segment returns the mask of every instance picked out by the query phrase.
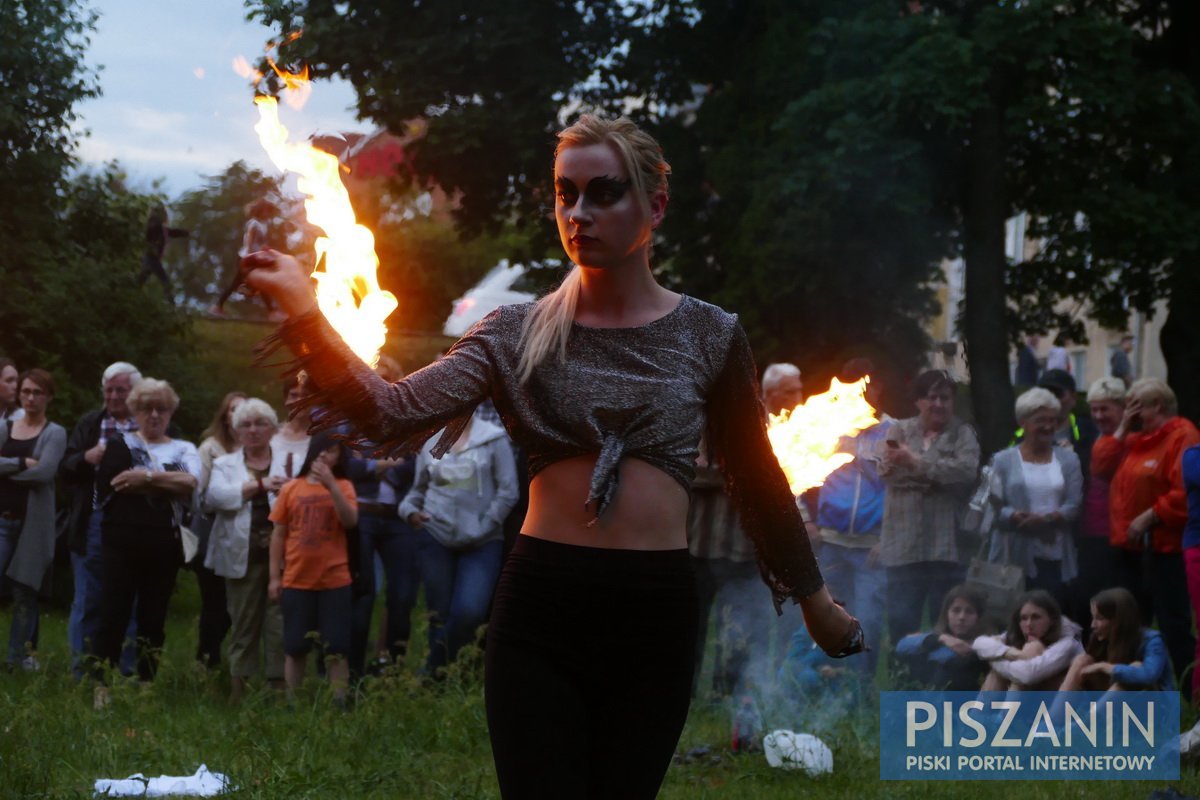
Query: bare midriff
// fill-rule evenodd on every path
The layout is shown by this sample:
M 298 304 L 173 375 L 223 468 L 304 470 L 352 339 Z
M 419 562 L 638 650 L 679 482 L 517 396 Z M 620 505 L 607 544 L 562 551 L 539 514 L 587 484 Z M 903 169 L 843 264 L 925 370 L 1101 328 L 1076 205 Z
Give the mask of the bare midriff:
M 614 500 L 598 521 L 594 509 L 584 506 L 597 456 L 592 455 L 558 461 L 542 470 L 531 482 L 529 507 L 522 530 L 525 535 L 559 543 L 602 548 L 652 551 L 687 548 L 686 527 L 689 499 L 686 491 L 675 479 L 646 462 L 627 456 L 619 465 L 619 485 Z

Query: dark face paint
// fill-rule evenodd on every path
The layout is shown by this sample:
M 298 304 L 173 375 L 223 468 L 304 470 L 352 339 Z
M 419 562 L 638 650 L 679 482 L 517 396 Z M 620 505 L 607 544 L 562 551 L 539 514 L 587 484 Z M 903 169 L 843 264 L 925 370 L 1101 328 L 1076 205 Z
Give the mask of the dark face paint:
M 620 201 L 631 187 L 631 182 L 627 180 L 622 180 L 609 176 L 600 176 L 589 180 L 584 195 L 589 204 L 601 207 L 608 207 Z M 556 180 L 557 190 L 556 194 L 560 203 L 567 206 L 573 206 L 578 200 L 578 190 L 573 182 L 565 178 L 560 178 Z

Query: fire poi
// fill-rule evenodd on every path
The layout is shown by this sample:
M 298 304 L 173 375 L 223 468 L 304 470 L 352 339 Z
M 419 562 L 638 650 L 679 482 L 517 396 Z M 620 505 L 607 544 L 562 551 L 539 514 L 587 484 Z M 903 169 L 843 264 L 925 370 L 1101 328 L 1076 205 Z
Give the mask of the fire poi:
M 770 415 L 768 435 L 772 448 L 788 480 L 792 493 L 798 495 L 822 484 L 833 471 L 854 459 L 854 454 L 838 451 L 841 437 L 854 435 L 878 422 L 874 408 L 865 400 L 865 391 L 869 378 L 865 377 L 853 383 L 843 383 L 835 378 L 827 392 L 812 396 L 792 410 Z
M 288 142 L 288 129 L 279 120 L 278 102 L 274 97 L 259 95 L 255 99 L 260 119 L 254 130 L 275 167 L 296 174 L 298 190 L 304 194 L 307 219 L 325 233 L 314 242 L 317 304 L 328 321 L 356 354 L 373 367 L 388 334 L 385 321 L 398 305 L 395 296 L 378 285 L 376 274 L 379 261 L 374 249 L 374 236 L 370 230 L 357 222 L 346 188 L 341 179 L 342 166 L 335 156 L 304 143 Z M 299 108 L 312 90 L 305 70 L 301 75 L 284 72 L 271 62 L 272 67 L 287 86 L 285 96 L 292 107 Z

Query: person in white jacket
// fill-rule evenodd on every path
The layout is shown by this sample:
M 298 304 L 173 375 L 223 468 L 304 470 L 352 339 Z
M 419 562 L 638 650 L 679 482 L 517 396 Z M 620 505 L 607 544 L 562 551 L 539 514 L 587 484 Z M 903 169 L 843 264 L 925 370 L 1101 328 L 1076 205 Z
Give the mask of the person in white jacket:
M 1057 601 L 1046 590 L 1033 590 L 1022 595 L 1018 600 L 1006 632 L 998 636 L 982 636 L 975 639 L 972 648 L 980 659 L 989 662 L 990 671 L 982 686 L 983 691 L 1027 690 L 1050 691 L 1057 690 L 1074 658 L 1083 651 L 1080 639 L 1081 627 L 1064 616 Z
M 474 641 L 479 626 L 486 622 L 488 609 L 503 560 L 503 522 L 519 497 L 514 455 L 506 431 L 476 414 L 455 444 L 442 459 L 433 458 L 430 452 L 437 437 L 432 437 L 417 456 L 414 485 L 399 506 L 399 515 L 418 531 L 418 565 L 429 612 L 429 653 L 426 669 L 431 676 L 454 660 L 462 646 Z
M 284 452 L 274 453 L 270 442 L 279 425 L 275 411 L 262 399 L 250 398 L 240 404 L 230 417 L 240 448 L 215 460 L 203 502 L 204 509 L 214 516 L 204 565 L 225 579 L 228 608 L 232 623 L 229 650 L 232 698 L 237 701 L 244 692 L 247 680 L 259 673 L 261 662 L 268 684 L 281 688 L 284 676 L 283 621 L 279 605 L 268 601 L 269 547 L 273 526 L 268 517 L 281 486 L 286 482 Z

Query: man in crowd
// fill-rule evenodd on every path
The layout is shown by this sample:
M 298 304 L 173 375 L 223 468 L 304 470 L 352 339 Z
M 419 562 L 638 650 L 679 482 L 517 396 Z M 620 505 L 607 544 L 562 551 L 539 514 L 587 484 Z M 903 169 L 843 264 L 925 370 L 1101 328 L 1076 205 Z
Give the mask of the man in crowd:
M 131 389 L 143 377 L 135 366 L 126 362 L 115 362 L 105 369 L 102 379 L 103 406 L 84 415 L 73 428 L 59 469 L 68 498 L 67 539 L 71 553 L 74 581 L 74 595 L 68 623 L 68 637 L 75 674 L 80 674 L 80 661 L 87 650 L 87 641 L 96 637 L 101 609 L 101 528 L 102 510 L 96 506 L 95 472 L 109 441 L 138 427 L 126 402 Z
M 764 371 L 761 384 L 764 404 L 768 413 L 777 415 L 783 410 L 791 410 L 803 401 L 801 371 L 792 363 L 771 363 Z
M 1121 339 L 1119 347 L 1113 352 L 1110 361 L 1111 376 L 1122 381 L 1127 389 L 1131 386 L 1134 376 L 1132 365 L 1129 356 L 1133 349 L 1134 343 L 1134 338 L 1132 334 L 1125 334 Z
M 1014 382 L 1017 387 L 1032 387 L 1038 383 L 1040 368 L 1036 354 L 1036 349 L 1039 343 L 1039 337 L 1033 333 L 1026 337 L 1026 343 L 1019 348 Z
M 887 430 L 878 470 L 886 486 L 880 541 L 880 560 L 887 569 L 887 605 L 891 638 L 894 643 L 904 636 L 918 631 L 927 608 L 931 619 L 936 618 L 944 595 L 964 578 L 968 554 L 960 549 L 957 525 L 978 475 L 980 444 L 973 428 L 955 415 L 956 383 L 946 371 L 930 370 L 918 376 L 911 391 L 919 413 L 914 417 L 896 422 Z
M 1038 384 L 1052 392 L 1060 401 L 1063 413 L 1063 423 L 1055 438 L 1056 444 L 1073 449 L 1078 457 L 1086 480 L 1088 476 L 1092 448 L 1099 434 L 1095 424 L 1087 413 L 1077 411 L 1077 387 L 1074 379 L 1066 370 L 1046 370 Z M 1023 431 L 1018 431 L 1018 438 L 1022 436 Z
M 839 448 L 855 458 L 829 475 L 820 490 L 816 523 L 821 541 L 819 554 L 822 572 L 833 596 L 857 614 L 868 641 L 880 642 L 886 597 L 886 570 L 879 561 L 880 535 L 884 507 L 885 487 L 878 470 L 885 439 L 893 420 L 880 412 L 880 422 L 852 437 L 844 437 Z M 846 362 L 838 378 L 844 382 L 854 382 L 866 376 L 872 376 L 866 388 L 866 400 L 878 411 L 883 392 L 873 363 L 864 357 Z M 874 674 L 878 653 L 878 647 L 857 659 L 852 666 L 859 668 L 868 679 Z

